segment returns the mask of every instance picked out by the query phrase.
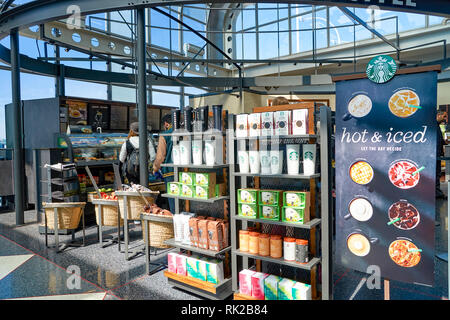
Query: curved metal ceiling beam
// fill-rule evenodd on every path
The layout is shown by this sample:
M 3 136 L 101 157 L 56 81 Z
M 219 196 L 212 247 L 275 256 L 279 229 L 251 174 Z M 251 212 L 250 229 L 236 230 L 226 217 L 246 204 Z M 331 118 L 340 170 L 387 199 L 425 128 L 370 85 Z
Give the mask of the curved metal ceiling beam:
M 181 0 L 168 1 L 158 0 L 141 0 L 130 2 L 130 0 L 77 0 L 74 4 L 74 0 L 40 0 L 21 5 L 6 11 L 0 15 L 0 39 L 6 35 L 9 34 L 10 30 L 36 25 L 69 17 L 72 13 L 66 11 L 70 6 L 76 4 L 80 9 L 81 15 L 85 15 L 106 12 L 130 9 L 138 7 L 152 7 L 164 5 L 169 5 L 203 3 L 233 3 L 242 1 L 230 0 L 226 1 L 216 0 L 203 1 Z M 425 13 L 450 17 L 450 7 L 447 0 L 430 0 L 426 1 L 398 0 L 394 3 L 385 1 L 346 0 L 333 1 L 323 0 L 286 0 L 285 3 L 300 3 L 316 5 L 359 7 L 365 7 L 376 4 L 382 9 L 421 13 Z M 273 2 L 273 0 L 245 0 L 249 3 L 260 2 Z

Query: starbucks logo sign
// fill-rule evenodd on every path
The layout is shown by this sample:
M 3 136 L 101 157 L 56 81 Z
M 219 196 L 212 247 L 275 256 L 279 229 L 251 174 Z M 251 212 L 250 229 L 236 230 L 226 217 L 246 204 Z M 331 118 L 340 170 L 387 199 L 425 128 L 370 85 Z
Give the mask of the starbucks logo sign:
M 296 161 L 299 159 L 299 154 L 296 152 L 290 152 L 289 155 L 289 160 Z
M 278 157 L 274 156 L 271 158 L 271 161 L 272 165 L 277 165 L 279 164 L 279 160 Z
M 267 166 L 270 165 L 270 161 L 268 156 L 264 156 L 261 158 L 261 162 L 263 166 Z
M 367 77 L 372 81 L 379 84 L 387 82 L 393 78 L 397 70 L 397 65 L 393 58 L 389 56 L 385 55 L 380 55 L 373 58 L 368 64 L 366 70 Z
M 304 159 L 307 160 L 313 160 L 314 157 L 312 152 L 307 151 L 307 152 L 304 153 Z

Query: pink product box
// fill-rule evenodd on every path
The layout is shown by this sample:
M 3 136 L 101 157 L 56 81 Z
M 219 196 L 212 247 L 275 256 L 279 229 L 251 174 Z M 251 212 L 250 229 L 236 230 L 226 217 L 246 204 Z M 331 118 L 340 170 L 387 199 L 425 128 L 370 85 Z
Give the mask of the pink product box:
M 187 276 L 187 269 L 186 265 L 187 261 L 187 256 L 182 254 L 177 254 L 176 259 L 176 273 L 180 275 Z
M 240 293 L 246 295 L 251 296 L 252 294 L 252 283 L 251 281 L 252 275 L 256 272 L 249 270 L 246 269 L 239 272 L 239 287 Z
M 177 261 L 176 261 L 178 254 L 176 253 L 168 253 L 167 258 L 168 256 L 168 271 L 173 273 L 177 273 Z
M 252 296 L 258 299 L 259 300 L 263 300 L 265 299 L 264 288 L 264 279 L 270 275 L 268 274 L 259 272 L 255 272 L 251 277 L 251 286 Z

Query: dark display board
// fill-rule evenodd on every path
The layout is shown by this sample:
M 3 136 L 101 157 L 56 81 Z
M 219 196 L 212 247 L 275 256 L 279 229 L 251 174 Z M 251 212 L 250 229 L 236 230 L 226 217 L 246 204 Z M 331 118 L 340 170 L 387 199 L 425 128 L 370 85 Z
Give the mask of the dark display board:
M 88 120 L 88 124 L 93 126 L 92 127 L 95 132 L 96 128 L 101 127 L 103 131 L 104 130 L 108 130 L 109 129 L 110 119 L 110 108 L 108 105 L 104 105 L 92 104 L 93 105 L 89 105 Z
M 87 103 L 78 101 L 67 100 L 66 103 L 68 107 L 69 124 L 72 125 L 87 125 L 87 114 L 88 112 L 87 107 Z
M 436 148 L 437 127 L 436 118 L 437 72 L 427 72 L 425 73 L 398 75 L 385 84 L 378 84 L 366 79 L 342 81 L 336 83 L 336 258 L 338 263 L 355 270 L 371 273 L 369 266 L 379 267 L 380 273 L 383 278 L 412 283 L 432 285 L 434 278 L 434 255 Z
M 115 105 L 111 105 L 110 110 L 110 129 L 113 130 L 127 130 L 128 128 L 128 107 L 126 106 Z

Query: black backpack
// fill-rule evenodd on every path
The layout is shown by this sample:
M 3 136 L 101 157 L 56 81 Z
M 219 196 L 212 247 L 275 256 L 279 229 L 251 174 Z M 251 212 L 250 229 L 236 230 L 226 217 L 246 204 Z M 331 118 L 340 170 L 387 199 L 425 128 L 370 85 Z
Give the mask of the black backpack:
M 136 179 L 139 178 L 139 149 L 135 148 L 128 139 L 126 142 L 127 157 L 122 167 L 122 172 L 124 176 L 134 178 Z

